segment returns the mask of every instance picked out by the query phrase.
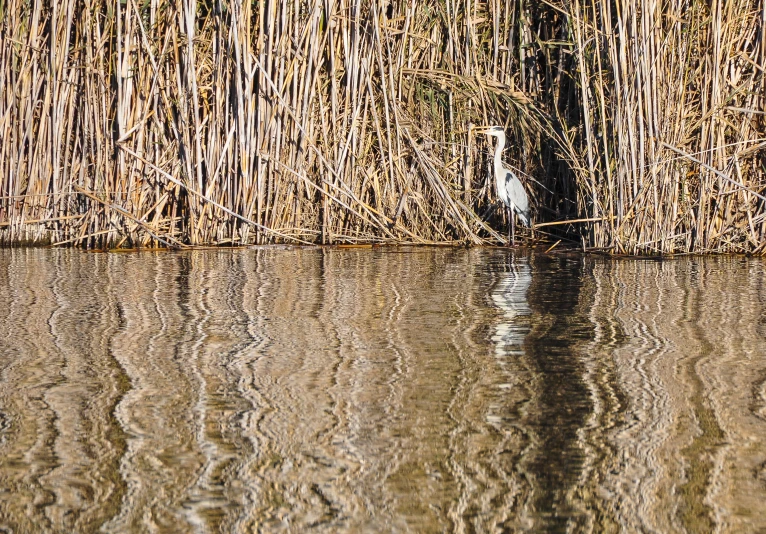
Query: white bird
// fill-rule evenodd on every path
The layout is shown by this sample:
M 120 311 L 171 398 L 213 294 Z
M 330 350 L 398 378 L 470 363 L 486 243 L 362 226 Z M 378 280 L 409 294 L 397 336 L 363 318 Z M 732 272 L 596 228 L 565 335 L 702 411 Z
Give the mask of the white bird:
M 493 126 L 483 130 L 488 136 L 493 136 L 498 138 L 494 156 L 494 169 L 496 181 L 497 194 L 502 201 L 510 209 L 511 229 L 511 242 L 515 246 L 515 219 L 514 215 L 518 215 L 524 226 L 530 227 L 530 211 L 528 199 L 525 189 L 516 175 L 502 164 L 501 157 L 505 145 L 506 137 L 503 128 L 499 126 Z

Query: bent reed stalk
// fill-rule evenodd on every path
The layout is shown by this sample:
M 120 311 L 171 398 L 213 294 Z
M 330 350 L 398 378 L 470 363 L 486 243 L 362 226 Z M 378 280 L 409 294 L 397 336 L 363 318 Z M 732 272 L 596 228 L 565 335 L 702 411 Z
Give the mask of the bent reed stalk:
M 219 244 L 409 242 L 504 243 L 506 222 L 486 177 L 490 169 L 489 145 L 471 131 L 471 124 L 504 124 L 512 140 L 504 158 L 520 169 L 540 222 L 562 237 L 618 253 L 668 253 L 698 251 L 766 252 L 766 160 L 764 4 L 759 0 L 657 2 L 650 0 L 437 1 L 325 0 L 293 2 L 227 0 L 0 0 L 0 240 L 6 244 L 41 242 L 89 247 Z

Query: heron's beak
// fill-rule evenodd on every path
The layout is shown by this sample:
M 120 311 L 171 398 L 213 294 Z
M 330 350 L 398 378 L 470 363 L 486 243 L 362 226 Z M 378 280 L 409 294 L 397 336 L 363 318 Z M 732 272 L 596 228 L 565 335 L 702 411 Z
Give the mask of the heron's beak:
M 473 132 L 478 133 L 486 133 L 488 130 L 489 132 L 490 127 L 484 126 L 478 126 L 473 128 Z

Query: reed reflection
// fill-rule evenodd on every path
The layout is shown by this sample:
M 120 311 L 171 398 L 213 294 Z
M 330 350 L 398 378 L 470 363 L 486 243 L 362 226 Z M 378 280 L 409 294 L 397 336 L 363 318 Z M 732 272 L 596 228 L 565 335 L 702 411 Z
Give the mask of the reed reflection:
M 532 315 L 530 331 L 526 338 L 524 349 L 531 373 L 534 378 L 534 388 L 525 414 L 526 424 L 534 438 L 534 445 L 524 454 L 525 469 L 533 485 L 530 507 L 534 512 L 534 529 L 549 532 L 562 532 L 583 528 L 586 522 L 581 505 L 580 485 L 587 463 L 581 440 L 581 434 L 593 409 L 593 404 L 585 385 L 586 363 L 582 348 L 593 338 L 593 324 L 582 312 L 587 294 L 584 290 L 584 276 L 581 258 L 536 256 L 534 265 L 537 275 L 533 279 L 528 295 Z
M 0 250 L 0 527 L 11 531 L 232 532 L 311 530 L 323 532 L 394 531 L 755 531 L 765 528 L 766 472 L 766 278 L 763 261 L 719 258 L 658 262 L 616 261 L 567 255 L 519 257 L 505 250 L 264 250 L 94 255 L 62 250 Z
M 600 327 L 603 343 L 590 346 L 595 360 L 609 363 L 612 369 L 591 382 L 593 395 L 598 401 L 599 417 L 584 435 L 594 450 L 606 451 L 601 467 L 590 477 L 603 499 L 599 504 L 619 528 L 632 531 L 754 532 L 766 529 L 766 514 L 760 503 L 766 502 L 766 446 L 766 394 L 766 345 L 763 328 L 766 305 L 766 280 L 763 261 L 721 257 L 658 262 L 654 261 L 620 262 L 590 261 L 593 303 L 588 316 Z

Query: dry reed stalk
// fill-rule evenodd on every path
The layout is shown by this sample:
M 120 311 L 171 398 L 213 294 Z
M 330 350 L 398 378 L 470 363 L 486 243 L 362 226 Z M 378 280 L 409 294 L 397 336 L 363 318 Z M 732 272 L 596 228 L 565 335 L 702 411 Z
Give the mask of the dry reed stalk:
M 749 152 L 744 166 L 735 166 L 743 152 L 760 141 L 764 131 L 763 40 L 758 29 L 763 23 L 763 4 L 744 0 L 727 3 L 673 2 L 661 4 L 646 0 L 610 3 L 593 3 L 591 8 L 576 5 L 570 13 L 580 21 L 587 38 L 578 45 L 579 70 L 588 83 L 582 83 L 581 100 L 596 103 L 602 117 L 584 118 L 585 125 L 602 132 L 600 138 L 586 138 L 572 148 L 584 146 L 592 153 L 601 155 L 597 170 L 590 166 L 581 181 L 596 187 L 581 196 L 594 210 L 601 208 L 617 218 L 614 225 L 594 225 L 591 244 L 630 253 L 702 251 L 737 252 L 752 250 L 765 239 L 748 222 L 753 213 L 763 213 L 764 201 L 752 192 L 762 190 L 765 184 L 763 153 Z
M 762 29 L 766 8 L 755 0 L 709 3 L 684 0 L 545 0 L 541 2 L 442 0 L 431 2 L 316 0 L 300 3 L 201 0 L 69 0 L 47 1 L 3 0 L 0 7 L 0 238 L 1 242 L 42 241 L 92 247 L 173 244 L 244 244 L 274 242 L 502 242 L 503 210 L 493 210 L 494 192 L 487 185 L 487 143 L 471 134 L 470 124 L 504 123 L 514 141 L 505 158 L 520 168 L 537 207 L 537 221 L 580 220 L 574 224 L 550 226 L 561 238 L 575 229 L 589 245 L 619 252 L 766 251 L 766 216 L 764 158 L 766 53 Z

